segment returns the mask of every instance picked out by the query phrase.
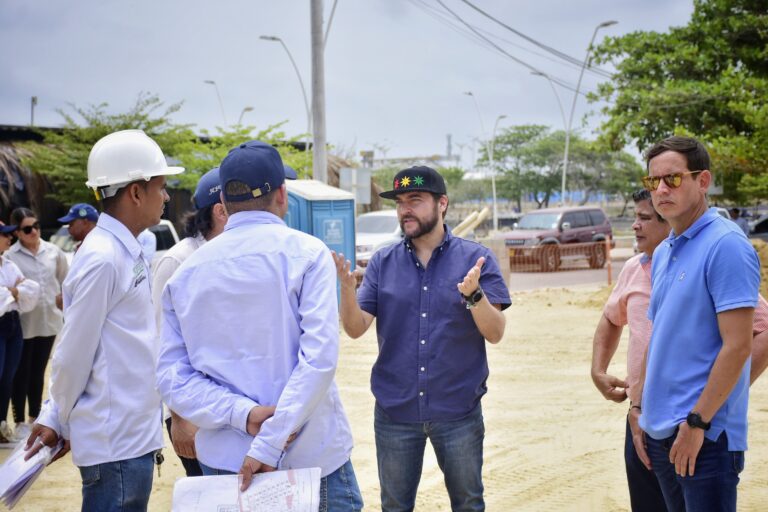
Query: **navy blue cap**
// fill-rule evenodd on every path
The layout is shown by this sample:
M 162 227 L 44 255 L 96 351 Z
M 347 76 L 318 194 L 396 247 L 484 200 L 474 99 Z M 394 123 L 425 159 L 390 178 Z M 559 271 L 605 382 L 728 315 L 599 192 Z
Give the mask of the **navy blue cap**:
M 219 168 L 217 167 L 210 170 L 203 175 L 198 182 L 193 197 L 193 203 L 196 209 L 200 209 L 211 206 L 220 202 L 220 194 L 221 188 L 220 181 Z
M 252 140 L 233 148 L 220 164 L 220 184 L 226 201 L 238 202 L 260 197 L 278 189 L 285 181 L 286 171 L 279 153 L 273 146 L 260 141 Z M 233 181 L 237 181 L 247 184 L 251 189 L 251 193 L 230 195 L 226 193 L 226 185 Z
M 78 203 L 71 207 L 66 215 L 57 219 L 61 223 L 68 223 L 78 219 L 86 219 L 94 222 L 98 221 L 99 213 L 92 205 L 85 203 Z
M 286 179 L 295 180 L 298 178 L 297 172 L 291 167 L 285 164 L 284 165 L 284 169 L 285 177 Z
M 381 192 L 379 196 L 388 199 L 394 199 L 398 194 L 411 192 L 422 191 L 444 195 L 447 193 L 444 178 L 435 170 L 426 166 L 415 166 L 399 171 L 395 176 L 393 180 L 393 189 L 390 191 Z
M 7 233 L 11 233 L 17 229 L 17 225 L 4 225 L 0 222 L 0 233 L 7 234 Z

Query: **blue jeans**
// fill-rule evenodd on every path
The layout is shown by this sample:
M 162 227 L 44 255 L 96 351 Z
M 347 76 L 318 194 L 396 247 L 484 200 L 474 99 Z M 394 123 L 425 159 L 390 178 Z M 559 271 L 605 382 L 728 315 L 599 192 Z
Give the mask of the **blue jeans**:
M 476 407 L 467 417 L 455 421 L 416 423 L 395 423 L 377 404 L 374 413 L 374 425 L 382 507 L 383 512 L 413 511 L 417 490 L 421 475 L 426 440 L 429 439 L 434 449 L 437 461 L 442 471 L 453 511 L 485 511 L 482 477 L 484 427 L 481 405 Z
M 90 466 L 79 467 L 82 480 L 82 493 L 83 499 L 82 512 L 121 512 L 146 511 L 152 486 L 154 462 L 154 451 L 140 457 Z
M 325 477 L 321 478 L 319 512 L 357 512 L 363 509 L 362 498 L 351 461 L 349 459 L 345 464 L 332 473 Z M 228 475 L 237 474 L 229 471 L 212 468 L 200 462 L 200 466 L 204 476 Z
M 23 338 L 19 315 L 17 311 L 10 311 L 0 317 L 0 420 L 5 421 L 8 414 L 8 408 L 12 390 L 13 380 L 21 358 L 23 346 Z
M 629 422 L 627 420 L 624 452 L 631 507 L 632 512 L 666 512 L 666 506 L 660 485 L 654 472 L 647 469 L 638 456 L 632 440 L 632 436 Z
M 723 432 L 715 443 L 705 438 L 696 460 L 694 476 L 681 477 L 676 474 L 674 464 L 669 462 L 669 452 L 677 435 L 677 430 L 671 437 L 658 441 L 647 436 L 647 449 L 656 475 L 659 481 L 667 507 L 670 512 L 681 512 L 736 511 L 737 495 L 737 486 L 739 482 L 739 473 L 744 469 L 744 451 L 728 451 L 727 435 Z

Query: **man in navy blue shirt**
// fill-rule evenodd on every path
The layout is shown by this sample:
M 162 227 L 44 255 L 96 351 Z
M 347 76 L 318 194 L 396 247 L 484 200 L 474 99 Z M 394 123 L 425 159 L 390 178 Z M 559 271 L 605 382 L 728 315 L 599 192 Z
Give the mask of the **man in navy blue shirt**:
M 642 181 L 651 194 L 654 209 L 668 221 L 672 229 L 670 236 L 655 249 L 652 261 L 652 288 L 648 316 L 653 323 L 642 395 L 640 426 L 646 433 L 647 452 L 660 485 L 668 511 L 736 511 L 736 491 L 747 445 L 747 421 L 753 317 L 760 281 L 759 262 L 756 253 L 739 227 L 718 215 L 714 208 L 708 208 L 706 194 L 711 179 L 709 154 L 701 143 L 689 137 L 670 137 L 654 145 L 647 153 L 648 174 Z
M 382 506 L 384 512 L 413 510 L 421 473 L 426 439 L 430 440 L 443 473 L 453 511 L 484 511 L 482 474 L 484 427 L 480 401 L 486 390 L 488 371 L 485 342 L 498 343 L 504 334 L 505 318 L 501 311 L 511 304 L 509 293 L 493 254 L 482 245 L 453 236 L 443 222 L 448 205 L 445 183 L 441 175 L 429 167 L 419 166 L 399 171 L 393 179 L 393 190 L 381 193 L 382 197 L 395 200 L 404 240 L 375 253 L 369 262 L 361 288 L 355 297 L 356 281 L 343 254 L 334 255 L 341 285 L 341 318 L 345 330 L 353 339 L 362 336 L 376 317 L 379 354 L 372 370 L 371 384 L 376 403 L 374 422 Z

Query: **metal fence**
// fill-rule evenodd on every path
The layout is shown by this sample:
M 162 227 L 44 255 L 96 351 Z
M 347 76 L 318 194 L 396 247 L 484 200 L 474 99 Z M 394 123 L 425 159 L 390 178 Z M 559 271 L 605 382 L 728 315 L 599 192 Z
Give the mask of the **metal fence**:
M 510 269 L 514 272 L 554 272 L 560 270 L 573 270 L 581 268 L 599 269 L 607 267 L 609 274 L 608 278 L 610 283 L 610 265 L 605 265 L 611 260 L 611 240 L 586 243 L 554 244 L 543 244 L 534 246 L 514 245 L 508 247 L 509 253 Z

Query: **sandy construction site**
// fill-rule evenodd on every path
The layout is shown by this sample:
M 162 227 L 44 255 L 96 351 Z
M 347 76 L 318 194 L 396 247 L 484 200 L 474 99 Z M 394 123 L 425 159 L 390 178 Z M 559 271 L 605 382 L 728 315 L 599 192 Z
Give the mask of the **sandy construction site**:
M 486 430 L 484 477 L 488 511 L 629 511 L 622 455 L 626 406 L 606 402 L 593 387 L 589 374 L 592 337 L 607 290 L 592 286 L 513 293 L 513 306 L 507 310 L 507 333 L 501 344 L 488 347 L 491 371 L 488 394 L 483 401 Z M 369 389 L 370 369 L 378 351 L 373 328 L 363 339 L 351 340 L 343 336 L 337 381 L 353 430 L 355 445 L 352 458 L 368 511 L 380 509 L 373 432 L 373 399 Z M 768 375 L 753 386 L 750 404 L 750 446 L 739 490 L 739 510 L 752 511 L 764 510 L 768 501 Z M 80 477 L 69 456 L 48 468 L 16 509 L 24 511 L 65 511 L 80 510 Z M 451 510 L 440 473 L 429 445 L 417 501 L 417 510 L 432 512 Z M 184 473 L 168 443 L 161 478 L 156 476 L 149 510 L 169 511 L 174 481 Z M 626 344 L 622 342 L 612 371 L 623 378 Z

